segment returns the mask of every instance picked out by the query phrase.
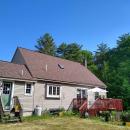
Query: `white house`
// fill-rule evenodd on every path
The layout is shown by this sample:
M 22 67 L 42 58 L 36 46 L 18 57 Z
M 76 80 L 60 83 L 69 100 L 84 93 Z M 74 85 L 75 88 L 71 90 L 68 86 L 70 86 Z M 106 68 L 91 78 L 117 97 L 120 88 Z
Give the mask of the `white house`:
M 68 109 L 71 103 L 74 98 L 86 98 L 86 101 L 87 99 L 90 106 L 94 101 L 95 101 L 96 97 L 101 96 L 106 97 L 106 85 L 101 81 L 89 70 L 85 67 L 79 63 L 59 58 L 47 55 L 37 52 L 22 48 L 17 48 L 17 49 L 13 57 L 11 62 L 1 61 L 0 62 L 0 81 L 2 82 L 1 89 L 2 93 L 1 95 L 2 107 L 3 107 L 5 111 L 9 111 L 12 107 L 13 104 L 12 99 L 14 96 L 18 96 L 21 105 L 23 109 L 23 114 L 26 115 L 31 115 L 34 110 L 35 106 L 37 105 L 41 106 L 43 110 L 54 108 L 63 108 Z M 90 91 L 90 89 L 94 89 L 93 88 L 97 89 L 97 91 Z M 100 88 L 100 92 L 98 88 Z

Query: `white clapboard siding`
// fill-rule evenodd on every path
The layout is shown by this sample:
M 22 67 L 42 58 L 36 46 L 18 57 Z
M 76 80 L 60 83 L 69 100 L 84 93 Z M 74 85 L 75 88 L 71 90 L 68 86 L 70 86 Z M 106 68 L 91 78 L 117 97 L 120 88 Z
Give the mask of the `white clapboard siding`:
M 33 93 L 30 97 L 30 94 L 29 96 L 25 95 L 25 82 L 15 82 L 14 89 L 14 96 L 18 96 L 20 102 L 22 107 L 23 111 L 33 111 L 34 107 L 33 109 Z

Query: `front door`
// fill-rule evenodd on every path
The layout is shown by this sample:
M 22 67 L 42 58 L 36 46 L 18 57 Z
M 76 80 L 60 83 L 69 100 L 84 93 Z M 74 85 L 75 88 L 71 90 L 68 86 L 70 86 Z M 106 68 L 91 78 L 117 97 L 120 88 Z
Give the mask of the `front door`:
M 4 110 L 10 110 L 11 97 L 12 89 L 12 83 L 10 82 L 4 82 L 3 85 L 3 91 L 1 97 L 2 95 L 2 104 L 4 108 Z

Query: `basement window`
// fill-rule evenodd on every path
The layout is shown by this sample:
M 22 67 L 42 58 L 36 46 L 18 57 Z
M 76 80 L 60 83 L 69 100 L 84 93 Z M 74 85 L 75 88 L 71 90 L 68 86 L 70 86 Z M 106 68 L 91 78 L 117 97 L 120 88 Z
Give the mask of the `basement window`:
M 60 98 L 60 86 L 54 85 L 47 85 L 46 97 L 49 98 Z

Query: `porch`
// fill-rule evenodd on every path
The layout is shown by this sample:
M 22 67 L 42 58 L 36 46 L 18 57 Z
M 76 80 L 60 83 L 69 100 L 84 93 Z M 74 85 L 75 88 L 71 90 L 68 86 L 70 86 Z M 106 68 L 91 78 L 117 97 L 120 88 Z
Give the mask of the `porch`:
M 22 111 L 23 111 L 18 97 L 17 96 L 13 96 L 13 89 L 14 85 L 13 82 L 9 82 L 5 81 L 7 82 L 3 82 L 2 87 L 0 90 L 0 122 L 5 122 L 3 123 L 10 122 L 14 122 L 21 121 L 21 119 Z

